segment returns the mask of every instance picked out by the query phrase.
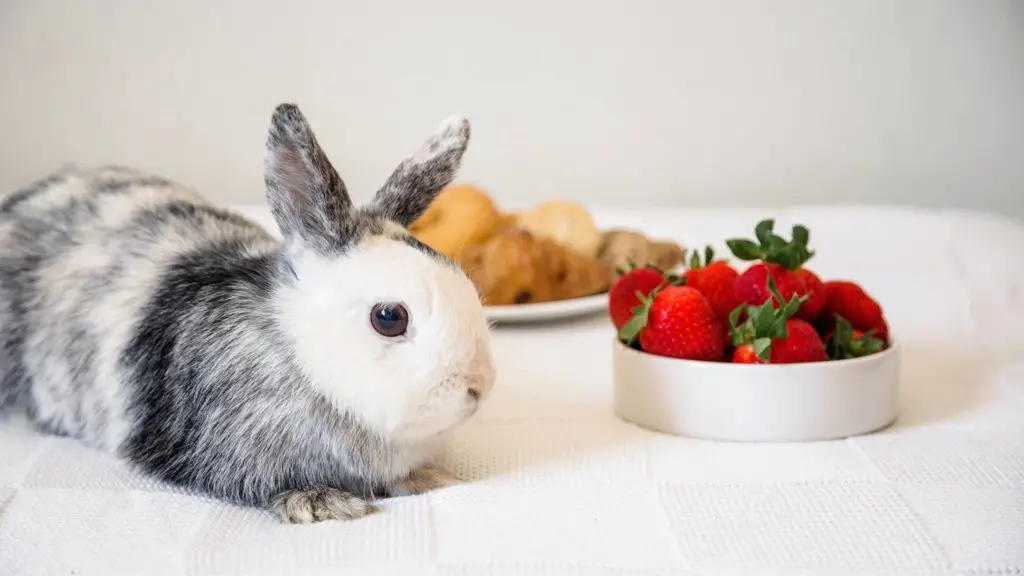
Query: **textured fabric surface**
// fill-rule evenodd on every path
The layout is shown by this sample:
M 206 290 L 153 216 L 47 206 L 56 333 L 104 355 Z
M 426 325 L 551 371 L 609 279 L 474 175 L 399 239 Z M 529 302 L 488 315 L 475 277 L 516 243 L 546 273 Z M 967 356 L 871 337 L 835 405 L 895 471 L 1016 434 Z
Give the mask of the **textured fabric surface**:
M 558 324 L 497 327 L 494 335 L 500 380 L 486 408 L 459 432 L 445 457 L 450 467 L 470 482 L 427 495 L 386 501 L 383 512 L 356 522 L 287 527 L 266 513 L 197 498 L 141 477 L 70 439 L 42 436 L 17 418 L 0 423 L 0 574 L 151 575 L 245 574 L 496 575 L 649 576 L 675 574 L 866 575 L 1024 575 L 1024 312 L 1024 226 L 984 215 L 889 208 L 845 208 L 773 210 L 678 210 L 597 212 L 601 226 L 630 226 L 697 246 L 711 242 L 722 252 L 726 236 L 750 236 L 758 218 L 773 214 L 783 230 L 796 221 L 808 225 L 817 254 L 811 267 L 824 278 L 854 278 L 883 302 L 894 336 L 905 346 L 898 423 L 878 433 L 839 441 L 783 444 L 731 444 L 668 436 L 645 431 L 615 419 L 611 407 L 610 324 L 602 315 Z M 241 209 L 268 223 L 264 209 Z

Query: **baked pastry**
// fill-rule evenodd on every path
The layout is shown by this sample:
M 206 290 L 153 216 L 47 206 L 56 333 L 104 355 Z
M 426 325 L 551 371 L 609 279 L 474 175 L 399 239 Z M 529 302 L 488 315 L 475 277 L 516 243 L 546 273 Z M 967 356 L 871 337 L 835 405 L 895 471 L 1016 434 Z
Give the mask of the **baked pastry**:
M 506 229 L 513 228 L 519 228 L 519 221 L 518 223 L 519 213 L 517 212 L 504 212 L 501 217 L 500 227 L 502 231 Z
M 661 240 L 653 240 L 641 233 L 632 230 L 620 229 L 613 229 L 602 232 L 598 250 L 598 257 L 601 263 L 611 270 L 626 269 L 631 261 L 638 267 L 650 265 L 664 271 L 672 269 L 680 263 L 685 253 L 684 247 L 674 242 Z
M 539 237 L 524 229 L 510 228 L 498 233 L 487 242 L 467 249 L 460 264 L 476 286 L 484 303 L 491 306 L 534 303 L 570 299 L 603 292 L 609 288 L 612 274 L 594 257 L 584 255 L 549 239 Z
M 463 251 L 468 248 L 485 242 L 496 233 L 505 227 L 506 223 L 496 204 L 488 194 L 476 186 L 464 183 L 450 185 L 441 192 L 417 221 L 410 226 L 410 233 L 418 240 L 453 259 L 459 260 Z
M 552 200 L 520 212 L 516 218 L 516 225 L 540 238 L 546 238 L 577 251 L 586 256 L 597 257 L 601 235 L 590 213 L 579 203 L 566 200 Z
M 552 243 L 557 248 L 548 252 L 554 257 L 547 263 L 549 272 L 554 277 L 554 300 L 563 300 L 588 296 L 605 292 L 610 289 L 614 274 L 594 256 L 584 254 L 579 251 Z M 552 242 L 542 239 L 541 242 Z

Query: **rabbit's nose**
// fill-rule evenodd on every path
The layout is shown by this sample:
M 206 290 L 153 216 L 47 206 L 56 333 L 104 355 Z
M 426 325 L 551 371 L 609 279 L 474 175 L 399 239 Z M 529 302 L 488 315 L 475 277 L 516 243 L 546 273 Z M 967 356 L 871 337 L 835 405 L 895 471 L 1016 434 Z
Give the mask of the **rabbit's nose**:
M 466 389 L 468 394 L 474 401 L 478 401 L 481 395 L 480 389 L 475 387 L 470 387 Z

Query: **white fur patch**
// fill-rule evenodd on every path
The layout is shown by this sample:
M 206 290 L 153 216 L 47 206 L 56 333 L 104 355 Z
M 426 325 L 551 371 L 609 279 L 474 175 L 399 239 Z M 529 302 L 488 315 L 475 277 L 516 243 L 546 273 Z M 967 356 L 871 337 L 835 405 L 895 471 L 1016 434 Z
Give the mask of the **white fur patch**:
M 413 163 L 423 163 L 438 155 L 450 149 L 465 143 L 469 136 L 470 128 L 468 119 L 458 114 L 453 114 L 442 121 L 428 140 L 411 158 Z
M 494 370 L 487 323 L 474 286 L 464 275 L 403 242 L 376 235 L 365 240 L 349 254 L 332 261 L 306 251 L 297 252 L 295 266 L 299 279 L 296 287 L 281 290 L 278 300 L 284 329 L 294 340 L 298 357 L 314 384 L 340 407 L 389 440 L 406 445 L 418 444 L 459 424 L 474 413 L 477 405 L 466 391 L 471 386 L 478 389 L 482 401 L 493 386 Z M 375 332 L 370 322 L 370 309 L 378 302 L 402 302 L 411 315 L 407 334 L 390 340 Z

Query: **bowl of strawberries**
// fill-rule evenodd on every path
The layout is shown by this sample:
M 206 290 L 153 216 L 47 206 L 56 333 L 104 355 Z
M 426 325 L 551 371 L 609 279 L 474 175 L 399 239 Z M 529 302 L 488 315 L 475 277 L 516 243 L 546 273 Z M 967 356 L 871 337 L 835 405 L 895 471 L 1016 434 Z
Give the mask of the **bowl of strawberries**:
M 809 229 L 795 224 L 788 240 L 776 233 L 772 218 L 756 224 L 755 239 L 733 238 L 725 242 L 735 258 L 747 264 L 744 270 L 715 257 L 712 248 L 690 254 L 684 271 L 674 275 L 649 266 L 621 270 L 609 293 L 608 313 L 617 331 L 612 354 L 615 412 L 621 419 L 655 431 L 712 440 L 776 442 L 829 440 L 864 434 L 887 427 L 896 420 L 900 362 L 900 347 L 892 340 L 882 306 L 854 281 L 845 279 L 822 280 L 806 266 L 815 253 L 809 247 Z

